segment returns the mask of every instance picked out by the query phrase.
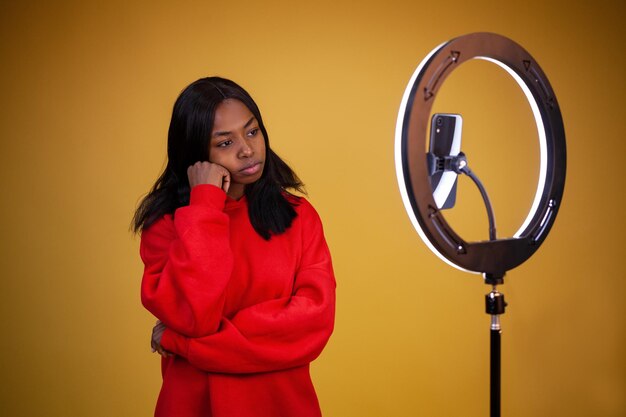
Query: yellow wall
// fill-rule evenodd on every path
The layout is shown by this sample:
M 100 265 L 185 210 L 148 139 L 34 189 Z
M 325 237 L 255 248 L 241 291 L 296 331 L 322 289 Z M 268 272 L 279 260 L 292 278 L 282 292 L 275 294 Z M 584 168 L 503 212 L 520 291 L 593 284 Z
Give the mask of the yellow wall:
M 624 254 L 624 103 L 624 3 L 618 1 L 504 2 L 487 0 L 435 2 L 400 1 L 242 2 L 109 1 L 7 2 L 0 3 L 0 231 L 0 416 L 151 416 L 160 383 L 158 358 L 150 353 L 148 341 L 153 318 L 140 306 L 138 240 L 127 231 L 137 200 L 150 187 L 163 165 L 170 108 L 181 89 L 196 78 L 218 73 L 246 86 L 262 108 L 274 148 L 297 169 L 323 219 L 339 282 L 336 332 L 321 358 L 313 364 L 313 372 L 325 416 L 486 416 L 488 408 L 488 317 L 483 311 L 483 294 L 489 291 L 479 277 L 454 270 L 431 254 L 412 229 L 399 198 L 393 162 L 393 142 L 396 114 L 404 88 L 417 63 L 436 45 L 455 36 L 476 31 L 498 32 L 519 42 L 539 61 L 557 93 L 567 131 L 568 171 L 564 203 L 549 238 L 533 258 L 508 274 L 503 290 L 510 305 L 503 319 L 503 416 L 626 416 L 626 334 Z M 487 63 L 474 61 L 451 76 L 436 104 L 443 111 L 460 111 L 466 116 L 465 145 L 473 166 L 489 188 L 503 234 L 512 234 L 523 218 L 536 176 L 537 151 L 527 106 L 510 79 Z M 462 234 L 485 238 L 484 210 L 473 187 L 463 178 L 459 195 L 466 209 L 449 214 L 452 223 Z M 510 164 L 489 165 L 498 155 L 511 156 Z

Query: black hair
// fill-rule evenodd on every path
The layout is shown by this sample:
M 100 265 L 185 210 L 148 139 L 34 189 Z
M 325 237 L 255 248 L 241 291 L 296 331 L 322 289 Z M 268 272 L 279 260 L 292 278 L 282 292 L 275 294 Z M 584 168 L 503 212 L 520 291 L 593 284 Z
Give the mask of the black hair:
M 209 145 L 216 109 L 225 99 L 236 99 L 243 103 L 255 117 L 265 140 L 266 156 L 263 172 L 259 180 L 246 186 L 244 191 L 248 202 L 248 210 L 251 223 L 258 234 L 268 241 L 272 235 L 284 233 L 297 215 L 294 206 L 298 200 L 287 196 L 289 188 L 305 194 L 303 184 L 294 172 L 269 146 L 269 138 L 258 107 L 247 91 L 232 81 L 218 77 L 208 77 L 197 80 L 184 89 L 175 103 L 169 128 L 167 152 L 168 156 L 167 166 L 147 195 L 142 200 L 133 217 L 131 228 L 136 233 L 144 230 L 165 214 L 172 214 L 179 207 L 189 205 L 190 189 L 186 169 L 196 161 L 209 161 Z

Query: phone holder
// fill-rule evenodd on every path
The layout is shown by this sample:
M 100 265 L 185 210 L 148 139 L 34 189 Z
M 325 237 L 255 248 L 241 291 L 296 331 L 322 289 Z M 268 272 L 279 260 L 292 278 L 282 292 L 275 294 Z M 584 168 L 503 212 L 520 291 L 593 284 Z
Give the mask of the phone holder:
M 460 152 L 458 155 L 441 157 L 436 156 L 434 153 L 428 151 L 427 156 L 428 175 L 431 176 L 436 172 L 445 171 L 452 171 L 458 174 L 462 174 L 462 169 L 467 166 L 467 159 L 464 153 Z

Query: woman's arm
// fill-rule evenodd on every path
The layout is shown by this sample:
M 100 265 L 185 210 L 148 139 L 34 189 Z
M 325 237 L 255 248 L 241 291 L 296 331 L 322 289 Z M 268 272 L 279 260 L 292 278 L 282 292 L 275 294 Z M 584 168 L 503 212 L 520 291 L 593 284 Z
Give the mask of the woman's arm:
M 169 328 L 183 335 L 195 337 L 213 333 L 219 328 L 224 301 L 224 291 L 231 275 L 233 259 L 229 243 L 229 218 L 223 211 L 226 196 L 223 190 L 213 185 L 203 184 L 192 188 L 189 206 L 178 208 L 173 217 L 168 215 L 157 221 L 142 233 L 140 253 L 145 266 L 141 287 L 141 297 L 143 305 Z
M 218 331 L 210 335 L 197 338 L 187 338 L 170 328 L 164 331 L 161 343 L 164 349 L 185 357 L 193 365 L 208 372 L 239 373 L 267 372 L 299 366 L 309 363 L 320 354 L 333 330 L 335 307 L 335 280 L 329 251 L 323 235 L 322 225 L 317 214 L 307 202 L 302 202 L 305 206 L 300 214 L 303 218 L 303 239 L 302 258 L 295 278 L 292 296 L 267 301 L 241 310 L 231 319 L 222 318 Z

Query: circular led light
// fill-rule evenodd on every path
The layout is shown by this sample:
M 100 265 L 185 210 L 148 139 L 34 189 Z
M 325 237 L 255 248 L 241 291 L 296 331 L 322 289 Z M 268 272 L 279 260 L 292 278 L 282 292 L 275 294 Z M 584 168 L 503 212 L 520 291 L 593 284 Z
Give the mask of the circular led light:
M 405 207 L 413 225 L 428 247 L 448 264 L 465 271 L 499 275 L 521 264 L 534 253 L 545 239 L 555 219 L 563 195 L 566 167 L 566 151 L 564 127 L 558 103 L 546 76 L 534 59 L 520 45 L 505 37 L 490 33 L 475 33 L 456 38 L 437 47 L 426 56 L 412 76 L 404 93 L 397 120 L 395 145 L 395 163 L 400 190 Z M 447 76 L 462 63 L 472 59 L 482 59 L 495 63 L 507 71 L 520 86 L 528 100 L 536 121 L 540 147 L 540 173 L 535 196 L 531 209 L 522 225 L 512 238 L 475 242 L 466 242 L 449 226 L 434 200 L 429 180 L 425 152 L 430 113 L 436 95 Z

